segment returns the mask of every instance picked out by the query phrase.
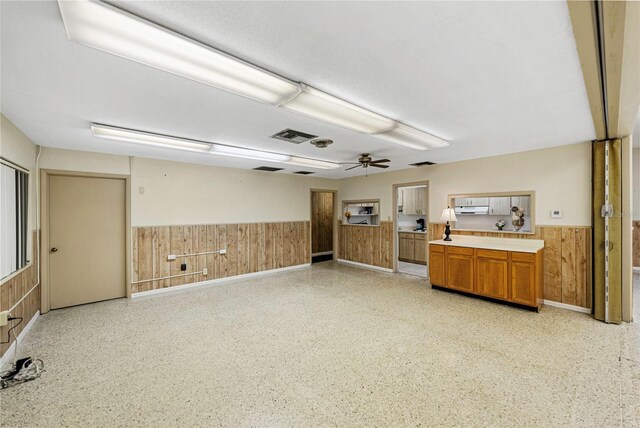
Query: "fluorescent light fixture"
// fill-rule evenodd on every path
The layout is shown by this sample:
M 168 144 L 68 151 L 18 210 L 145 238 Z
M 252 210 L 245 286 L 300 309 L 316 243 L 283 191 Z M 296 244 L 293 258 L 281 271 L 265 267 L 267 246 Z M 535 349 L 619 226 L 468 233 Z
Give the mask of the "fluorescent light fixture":
M 400 123 L 397 126 L 389 131 L 373 135 L 376 137 L 404 146 L 420 150 L 425 150 L 445 147 L 450 146 L 448 142 L 432 135 Z
M 158 134 L 151 133 L 99 124 L 91 124 L 91 130 L 94 137 L 111 140 L 121 141 L 145 145 L 168 148 L 199 152 L 209 152 L 212 146 L 212 143 L 186 139 Z
M 315 168 L 320 169 L 336 169 L 340 167 L 340 164 L 338 163 L 331 162 L 292 156 L 290 160 L 285 163 L 299 166 Z
M 396 122 L 387 118 L 310 87 L 303 84 L 301 93 L 290 100 L 280 105 L 285 109 L 293 111 L 360 132 L 369 134 L 388 131 L 394 127 Z
M 280 163 L 289 161 L 292 156 L 281 154 L 261 151 L 259 150 L 250 149 L 233 146 L 214 144 L 210 153 L 216 155 L 235 157 Z
M 70 40 L 140 63 L 265 103 L 277 105 L 290 98 L 300 91 L 299 84 L 295 83 L 190 39 L 104 3 L 85 0 L 77 1 L 67 1 L 59 0 L 59 5 L 67 34 Z

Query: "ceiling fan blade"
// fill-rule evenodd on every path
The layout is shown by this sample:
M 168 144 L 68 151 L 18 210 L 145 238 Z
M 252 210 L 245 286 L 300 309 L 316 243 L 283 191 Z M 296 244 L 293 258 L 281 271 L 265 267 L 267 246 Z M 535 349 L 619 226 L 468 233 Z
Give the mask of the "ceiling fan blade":
M 340 165 L 359 165 L 362 163 L 358 162 L 340 162 Z
M 390 165 L 385 165 L 373 164 L 373 163 L 368 166 L 372 167 L 383 168 L 388 168 L 389 166 Z
M 378 160 L 372 161 L 369 163 L 373 164 L 378 163 L 390 162 L 390 160 L 388 159 L 382 159 Z
M 357 168 L 361 166 L 359 163 L 358 165 L 345 169 L 345 171 L 347 171 Z

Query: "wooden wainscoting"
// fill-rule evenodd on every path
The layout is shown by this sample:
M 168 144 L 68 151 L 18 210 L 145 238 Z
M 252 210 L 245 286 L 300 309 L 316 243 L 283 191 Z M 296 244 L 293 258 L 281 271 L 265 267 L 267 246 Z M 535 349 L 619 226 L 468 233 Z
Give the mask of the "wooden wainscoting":
M 310 263 L 310 221 L 240 224 L 190 225 L 147 227 L 135 227 L 132 231 L 132 247 L 133 270 L 131 291 L 134 293 L 239 275 Z M 178 257 L 172 261 L 167 260 L 167 255 L 182 255 L 215 251 L 226 248 L 226 254 L 212 254 Z M 177 275 L 186 274 L 187 275 L 169 279 L 155 280 L 151 279 Z M 184 273 L 180 269 L 182 263 L 187 263 L 187 269 Z M 204 267 L 208 269 L 206 277 L 200 273 Z
M 592 308 L 592 274 L 591 270 L 592 252 L 592 228 L 587 226 L 537 226 L 535 234 L 507 234 L 495 232 L 452 231 L 452 235 L 464 235 L 524 239 L 541 239 L 545 241 L 544 262 L 544 299 L 587 308 Z M 442 239 L 445 227 L 443 223 L 429 223 L 429 240 Z
M 339 221 L 337 225 L 339 232 L 339 243 L 338 258 L 361 263 L 391 269 L 393 268 L 393 222 L 382 221 L 379 226 L 370 226 L 344 225 Z
M 640 221 L 634 221 L 633 224 L 633 267 L 640 267 Z
M 38 279 L 38 268 L 37 259 L 39 247 L 37 243 L 37 234 L 34 230 L 32 233 L 32 259 L 31 263 L 16 274 L 3 282 L 0 286 L 0 311 L 8 310 L 24 297 L 24 298 L 11 313 L 12 316 L 23 318 L 22 322 L 13 330 L 9 339 L 9 343 L 4 343 L 0 345 L 0 357 L 4 354 L 14 341 L 14 338 L 18 336 L 40 308 L 41 295 L 39 286 L 34 288 Z M 10 321 L 8 325 L 0 328 L 0 338 L 2 342 L 7 342 L 8 330 L 17 321 Z

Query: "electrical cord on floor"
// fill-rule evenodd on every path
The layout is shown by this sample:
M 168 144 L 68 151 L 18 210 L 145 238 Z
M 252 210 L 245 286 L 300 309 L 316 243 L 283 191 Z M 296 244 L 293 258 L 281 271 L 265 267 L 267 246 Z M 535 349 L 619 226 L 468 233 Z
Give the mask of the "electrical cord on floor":
M 8 340 L 0 343 L 10 343 L 10 335 L 13 334 L 15 346 L 13 356 L 13 363 L 7 364 L 0 369 L 0 390 L 25 382 L 38 378 L 44 371 L 44 364 L 42 360 L 29 357 L 16 360 L 18 348 L 18 341 L 14 329 L 23 321 L 23 317 L 9 317 L 9 320 L 20 320 L 16 324 L 11 327 L 8 332 Z

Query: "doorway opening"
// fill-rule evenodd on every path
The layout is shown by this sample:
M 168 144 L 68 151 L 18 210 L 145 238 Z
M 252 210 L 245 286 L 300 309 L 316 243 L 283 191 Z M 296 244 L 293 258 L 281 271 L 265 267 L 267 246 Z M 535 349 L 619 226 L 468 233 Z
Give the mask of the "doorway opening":
M 334 220 L 336 191 L 328 190 L 311 190 L 311 262 L 313 263 L 334 260 Z
M 405 274 L 427 278 L 428 274 L 428 242 L 427 238 L 428 220 L 428 181 L 423 182 L 397 184 L 393 185 L 394 216 L 394 255 L 394 271 Z

